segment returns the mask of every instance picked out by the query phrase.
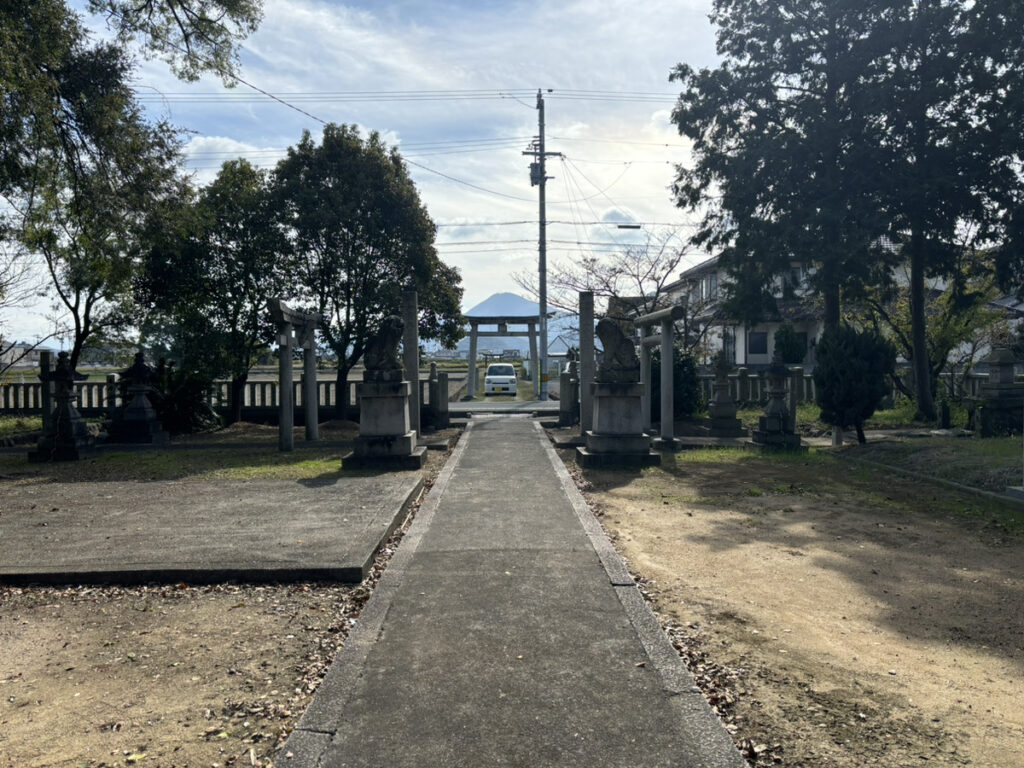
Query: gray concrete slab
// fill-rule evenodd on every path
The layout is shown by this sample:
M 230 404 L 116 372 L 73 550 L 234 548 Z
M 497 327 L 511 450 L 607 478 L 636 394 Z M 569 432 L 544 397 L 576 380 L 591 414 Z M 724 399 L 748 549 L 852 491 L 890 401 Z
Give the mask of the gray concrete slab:
M 540 430 L 527 418 L 474 419 L 370 600 L 360 621 L 292 738 L 306 748 L 309 734 L 331 734 L 330 742 L 317 757 L 281 761 L 297 768 L 336 768 L 380 766 L 571 766 L 635 768 L 693 766 L 738 768 L 745 764 L 702 698 L 631 581 L 621 587 L 625 570 L 592 517 Z
M 195 481 L 44 483 L 8 488 L 0 508 L 0 581 L 8 583 L 142 583 L 150 581 L 212 582 L 231 579 L 267 581 L 317 579 L 357 582 L 366 574 L 377 550 L 398 523 L 407 504 L 417 497 L 423 483 L 419 472 L 406 472 L 374 477 L 353 477 L 331 482 L 266 480 L 201 482 Z

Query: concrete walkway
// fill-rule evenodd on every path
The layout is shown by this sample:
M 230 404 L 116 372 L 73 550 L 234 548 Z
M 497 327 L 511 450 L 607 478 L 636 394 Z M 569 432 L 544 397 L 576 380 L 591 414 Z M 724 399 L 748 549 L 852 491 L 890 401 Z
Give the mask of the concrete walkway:
M 278 756 L 277 765 L 313 768 L 546 766 L 592 768 L 737 768 L 746 765 L 698 691 L 537 424 L 524 417 L 473 418 L 302 721 Z

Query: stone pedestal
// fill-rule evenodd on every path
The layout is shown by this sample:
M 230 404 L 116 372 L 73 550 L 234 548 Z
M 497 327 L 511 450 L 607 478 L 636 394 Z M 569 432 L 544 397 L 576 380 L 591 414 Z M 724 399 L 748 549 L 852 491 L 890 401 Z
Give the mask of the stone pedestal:
M 357 394 L 360 406 L 360 433 L 356 439 L 353 453 L 343 459 L 344 467 L 352 468 L 418 469 L 424 465 L 427 447 L 417 446 L 416 432 L 411 429 L 409 407 L 410 383 L 406 381 L 365 381 L 357 385 Z
M 725 438 L 745 437 L 748 433 L 743 429 L 741 421 L 737 416 L 737 407 L 731 395 L 728 373 L 720 373 L 716 378 L 713 388 L 713 394 L 708 406 L 710 417 L 701 429 L 702 433 L 708 437 Z
M 1014 374 L 1016 358 L 1010 350 L 1003 348 L 997 348 L 983 361 L 989 365 L 989 379 L 980 389 L 978 397 L 973 404 L 973 425 L 981 437 L 990 437 L 1003 436 L 1020 432 L 1022 428 L 1022 403 L 1024 403 L 1024 383 L 1016 383 Z
M 660 455 L 650 449 L 650 437 L 644 433 L 642 403 L 643 387 L 640 382 L 595 382 L 592 386 L 593 411 L 592 430 L 585 431 L 585 447 L 577 448 L 577 460 L 583 467 L 611 466 L 647 466 L 660 464 Z
M 110 438 L 116 442 L 147 444 L 165 444 L 169 442 L 169 435 L 163 428 L 149 400 L 146 387 L 132 386 L 129 391 L 132 395 L 132 399 L 118 419 L 110 424 Z
M 41 374 L 44 384 L 51 382 L 54 384 L 56 405 L 50 417 L 48 429 L 39 441 L 35 450 L 28 453 L 28 461 L 35 463 L 50 461 L 74 461 L 94 454 L 95 440 L 90 434 L 87 425 L 74 404 L 75 397 L 74 374 L 70 367 L 67 352 L 60 352 L 57 367 L 52 373 Z
M 776 361 L 768 370 L 769 388 L 769 399 L 764 415 L 759 420 L 759 428 L 751 431 L 751 439 L 755 445 L 767 448 L 797 450 L 802 448 L 800 437 L 791 430 L 789 410 L 786 404 L 786 392 L 785 381 L 789 374 L 788 368 Z

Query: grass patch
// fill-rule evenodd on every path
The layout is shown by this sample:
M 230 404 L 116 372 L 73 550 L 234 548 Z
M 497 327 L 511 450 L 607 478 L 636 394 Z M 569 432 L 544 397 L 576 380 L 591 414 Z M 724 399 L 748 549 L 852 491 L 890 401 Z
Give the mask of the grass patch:
M 318 451 L 305 450 L 283 453 L 273 447 L 248 449 L 201 449 L 149 450 L 104 453 L 78 462 L 29 464 L 24 453 L 0 455 L 0 473 L 46 481 L 71 482 L 194 480 L 312 479 L 341 474 L 341 454 L 337 449 Z
M 880 442 L 851 448 L 851 455 L 929 476 L 951 481 L 988 491 L 1002 493 L 1007 485 L 1020 485 L 1022 472 L 1022 446 L 1020 437 L 981 439 L 930 437 L 896 442 Z
M 42 416 L 11 416 L 5 415 L 0 417 L 0 437 L 5 437 L 30 432 L 38 431 L 42 429 Z

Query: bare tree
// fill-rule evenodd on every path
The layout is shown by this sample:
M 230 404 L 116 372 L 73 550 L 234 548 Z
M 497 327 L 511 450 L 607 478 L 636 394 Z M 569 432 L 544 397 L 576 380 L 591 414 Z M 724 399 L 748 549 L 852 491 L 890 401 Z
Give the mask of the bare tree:
M 701 357 L 713 319 L 711 301 L 708 297 L 685 290 L 682 294 L 666 290 L 678 280 L 678 272 L 685 254 L 681 246 L 682 240 L 674 230 L 663 230 L 647 235 L 646 243 L 623 247 L 623 251 L 607 254 L 589 254 L 577 260 L 561 260 L 550 264 L 547 281 L 547 300 L 549 307 L 576 315 L 578 311 L 578 292 L 591 290 L 595 298 L 595 310 L 601 314 L 617 304 L 633 315 L 643 315 L 676 303 L 683 308 L 686 316 L 676 323 L 682 349 L 694 352 Z M 530 298 L 539 299 L 538 278 L 536 272 L 522 272 L 511 275 L 513 280 Z
M 631 298 L 641 314 L 652 311 L 666 304 L 665 287 L 673 281 L 673 277 L 684 255 L 680 246 L 681 241 L 674 230 L 664 230 L 648 235 L 646 243 L 626 246 L 619 252 L 607 254 L 589 254 L 577 260 L 562 260 L 549 262 L 547 281 L 547 301 L 550 307 L 573 313 L 577 312 L 578 292 L 591 290 L 594 294 L 596 311 L 606 310 L 610 298 Z M 539 299 L 538 278 L 536 272 L 521 272 L 512 274 L 513 281 L 532 298 Z
M 4 239 L 0 244 L 0 374 L 24 359 L 32 350 L 53 336 L 54 332 L 42 337 L 37 337 L 33 342 L 19 341 L 10 333 L 8 325 L 10 314 L 17 310 L 23 310 L 42 295 L 44 284 L 40 271 L 35 269 L 29 254 L 16 242 Z

